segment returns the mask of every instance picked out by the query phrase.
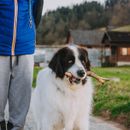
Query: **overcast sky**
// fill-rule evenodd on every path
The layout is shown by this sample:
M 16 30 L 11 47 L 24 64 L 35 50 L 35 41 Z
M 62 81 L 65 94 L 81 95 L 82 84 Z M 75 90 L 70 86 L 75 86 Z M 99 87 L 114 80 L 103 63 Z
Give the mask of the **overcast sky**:
M 78 3 L 82 3 L 84 1 L 94 1 L 103 2 L 106 0 L 44 0 L 44 4 L 43 13 L 44 13 L 49 10 L 54 10 L 58 7 L 67 6 L 71 6 Z

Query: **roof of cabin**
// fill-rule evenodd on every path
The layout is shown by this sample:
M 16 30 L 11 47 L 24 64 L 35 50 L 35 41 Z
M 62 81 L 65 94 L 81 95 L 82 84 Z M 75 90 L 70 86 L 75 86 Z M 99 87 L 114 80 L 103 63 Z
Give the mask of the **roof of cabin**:
M 102 43 L 106 43 L 117 44 L 130 44 L 130 32 L 119 32 L 113 31 L 109 31 L 105 33 L 102 40 Z
M 94 46 L 96 45 L 97 47 L 99 45 L 100 47 L 102 39 L 104 34 L 104 32 L 92 30 L 84 30 L 86 31 L 82 30 L 71 30 L 70 32 L 72 37 L 73 37 L 75 45 L 76 44 L 86 45 L 87 47 L 87 45 Z

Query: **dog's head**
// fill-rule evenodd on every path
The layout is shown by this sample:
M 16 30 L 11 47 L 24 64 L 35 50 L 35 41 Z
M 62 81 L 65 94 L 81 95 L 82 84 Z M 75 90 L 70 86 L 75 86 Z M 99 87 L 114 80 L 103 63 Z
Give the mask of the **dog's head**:
M 74 78 L 73 77 L 71 82 L 73 82 L 78 83 L 86 79 L 87 75 L 86 72 L 90 70 L 90 63 L 88 58 L 88 54 L 86 49 L 78 46 L 72 45 L 65 47 L 59 50 L 54 56 L 51 61 L 50 60 L 49 66 L 53 71 L 54 73 L 55 71 L 56 77 L 58 77 L 62 79 L 65 77 L 65 73 L 68 72 L 72 74 Z

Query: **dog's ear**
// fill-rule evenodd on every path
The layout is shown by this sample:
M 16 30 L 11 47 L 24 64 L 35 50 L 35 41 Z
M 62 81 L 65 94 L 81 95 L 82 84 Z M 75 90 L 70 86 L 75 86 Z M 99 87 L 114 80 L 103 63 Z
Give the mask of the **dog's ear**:
M 64 69 L 62 63 L 62 58 L 59 52 L 57 52 L 52 59 L 49 64 L 49 67 L 56 73 L 56 77 L 63 78 L 64 76 Z
M 87 57 L 86 63 L 86 67 L 87 71 L 88 71 L 92 70 L 90 68 L 91 66 L 90 61 L 88 56 L 88 52 L 87 49 L 83 48 L 86 54 L 86 59 Z
M 86 65 L 87 72 L 88 71 L 92 70 L 89 68 L 91 67 L 89 59 L 88 58 Z

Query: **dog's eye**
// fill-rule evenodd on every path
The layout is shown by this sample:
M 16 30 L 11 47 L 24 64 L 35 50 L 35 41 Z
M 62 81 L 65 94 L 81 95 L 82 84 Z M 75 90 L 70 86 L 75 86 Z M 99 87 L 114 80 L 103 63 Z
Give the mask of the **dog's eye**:
M 73 63 L 73 60 L 68 60 L 68 62 L 69 64 Z

